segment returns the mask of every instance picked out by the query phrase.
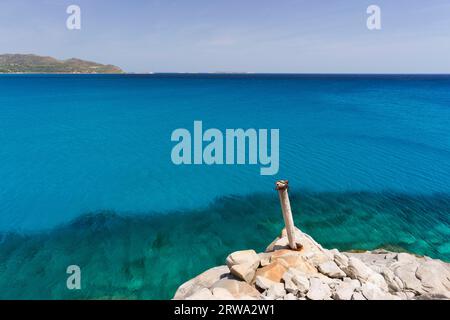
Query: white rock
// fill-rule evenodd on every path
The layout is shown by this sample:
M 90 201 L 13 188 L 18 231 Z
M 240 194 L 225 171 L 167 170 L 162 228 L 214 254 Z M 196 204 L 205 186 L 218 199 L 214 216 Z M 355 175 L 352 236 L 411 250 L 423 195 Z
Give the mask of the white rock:
M 400 264 L 396 263 L 394 267 L 394 274 L 402 281 L 403 285 L 403 290 L 411 291 L 417 294 L 425 293 L 422 289 L 421 281 L 416 276 L 416 272 L 418 267 L 418 263 L 409 261 L 409 262 Z
M 251 296 L 257 298 L 260 296 L 260 292 L 253 287 L 249 284 L 243 281 L 236 280 L 236 279 L 225 278 L 219 280 L 212 285 L 211 288 L 213 290 L 216 288 L 222 288 L 226 290 L 231 293 L 234 297 L 238 299 L 244 296 Z
M 330 299 L 331 295 L 331 291 L 328 285 L 321 281 L 320 279 L 316 278 L 310 278 L 310 288 L 306 296 L 308 299 L 313 300 L 325 300 Z
M 415 275 L 421 282 L 422 287 L 424 292 L 435 294 L 440 294 L 445 296 L 450 299 L 450 272 L 441 262 L 432 260 L 430 261 L 426 261 L 420 264 L 417 269 Z
M 366 300 L 366 298 L 359 292 L 355 292 L 352 297 L 352 300 Z
M 399 298 L 403 300 L 407 300 L 411 299 L 415 297 L 415 294 L 413 292 L 407 291 L 403 291 L 399 292 L 396 292 L 395 295 L 399 297 Z
M 336 249 L 328 250 L 323 248 L 308 235 L 296 229 L 296 240 L 302 243 L 302 250 L 288 254 L 290 250 L 279 250 L 288 246 L 285 230 L 267 249 L 271 252 L 257 254 L 254 250 L 237 251 L 227 256 L 227 265 L 211 269 L 180 286 L 173 299 L 254 299 L 301 300 L 310 299 L 319 300 L 332 298 L 341 300 L 407 299 L 450 299 L 450 264 L 427 257 L 420 257 L 406 253 L 395 253 L 384 250 L 378 250 L 362 252 L 340 252 Z M 263 295 L 254 287 L 264 290 Z M 260 265 L 266 267 L 258 269 Z M 234 276 L 230 276 L 230 269 Z
M 346 274 L 352 279 L 367 280 L 367 278 L 374 272 L 360 260 L 354 257 L 350 257 L 348 262 L 348 266 L 345 270 Z
M 386 267 L 382 268 L 381 273 L 385 280 L 387 284 L 390 291 L 397 292 L 401 291 L 403 288 L 403 284 L 401 280 L 396 276 L 395 275 L 393 271 Z
M 235 300 L 235 297 L 227 290 L 223 288 L 213 288 L 212 290 L 213 298 L 217 300 Z
M 340 279 L 335 278 L 331 278 L 327 276 L 320 273 L 318 273 L 318 274 L 313 277 L 315 277 L 319 279 L 326 284 L 331 287 L 335 287 L 336 286 L 343 281 Z
M 356 279 L 352 279 L 348 277 L 347 277 L 343 279 L 343 282 L 349 283 L 352 287 L 356 288 L 361 286 L 361 285 L 360 281 Z
M 305 274 L 298 270 L 294 268 L 289 268 L 283 275 L 283 279 L 285 283 L 286 291 L 292 293 L 296 295 L 298 294 L 303 295 L 309 290 L 310 286 L 310 282 L 308 278 Z
M 369 282 L 362 285 L 362 293 L 367 300 L 392 300 L 393 296 L 388 293 L 389 292 L 384 291 L 372 283 Z
M 388 291 L 388 286 L 384 278 L 381 274 L 374 272 L 370 274 L 366 281 L 369 283 L 371 283 L 378 287 L 382 290 L 384 291 Z
M 401 263 L 409 263 L 414 262 L 416 261 L 416 257 L 410 254 L 406 253 L 398 253 L 397 257 L 396 255 L 396 260 Z
M 237 300 L 259 300 L 253 296 L 243 295 L 244 296 L 240 296 Z
M 284 289 L 284 284 L 280 283 L 276 283 L 272 285 L 271 286 L 265 293 L 266 297 L 271 298 L 269 299 L 275 300 L 284 297 L 286 294 L 285 287 Z
M 255 285 L 263 291 L 268 289 L 273 285 L 277 283 L 273 281 L 264 277 L 260 276 L 256 276 L 255 283 Z
M 209 289 L 205 288 L 204 288 L 197 292 L 196 292 L 185 299 L 188 300 L 210 300 L 214 299 L 213 295 Z
M 285 236 L 280 238 L 280 237 L 276 239 L 266 248 L 266 252 L 274 251 L 282 249 L 286 249 L 289 248 L 289 242 L 287 236 Z
M 238 278 L 245 281 L 249 283 L 253 280 L 256 270 L 260 264 L 260 256 L 253 250 L 244 250 L 242 251 L 238 251 L 231 254 L 227 257 L 226 262 L 230 270 L 230 272 Z
M 318 270 L 323 274 L 329 277 L 334 278 L 342 278 L 346 276 L 346 275 L 337 265 L 334 261 L 329 261 L 323 263 L 318 266 Z
M 285 297 L 284 295 L 284 300 L 298 300 L 298 299 L 294 294 L 290 293 L 288 293 Z
M 285 290 L 289 293 L 296 295 L 298 294 L 299 290 L 295 284 L 292 280 L 291 278 L 287 278 L 284 280 L 285 286 Z
M 258 253 L 258 255 L 260 258 L 260 263 L 261 267 L 262 267 L 266 266 L 270 264 L 271 254 L 272 253 L 268 253 L 264 252 L 265 253 Z
M 354 289 L 350 287 L 341 287 L 343 288 L 339 288 L 333 293 L 332 298 L 335 300 L 351 300 L 352 297 L 354 292 Z
M 358 280 L 354 280 L 347 278 L 345 278 L 349 280 L 345 280 L 338 285 L 336 286 L 335 291 L 333 294 L 333 299 L 338 300 L 351 300 L 351 299 L 356 288 L 360 286 L 360 284 Z
M 253 278 L 254 278 L 257 266 L 255 266 L 255 263 L 249 262 L 250 263 L 245 263 L 234 265 L 231 267 L 230 272 L 238 278 L 247 282 L 248 283 L 252 282 Z
M 330 256 L 331 257 L 334 259 L 334 255 L 339 254 L 339 250 L 335 248 L 334 249 L 330 249 L 329 248 L 328 253 Z
M 241 251 L 237 251 L 232 253 L 226 258 L 226 262 L 227 266 L 231 269 L 232 266 L 246 263 L 250 263 L 254 265 L 256 269 L 259 265 L 260 261 L 260 256 L 253 250 L 243 250 Z
M 334 254 L 334 260 L 338 267 L 342 269 L 342 268 L 346 268 L 348 265 L 349 258 L 343 254 L 342 254 L 338 252 Z
M 173 299 L 176 300 L 182 300 L 200 290 L 204 288 L 208 288 L 220 279 L 225 277 L 229 274 L 229 270 L 227 266 L 221 266 L 215 267 L 210 269 L 206 271 L 194 278 L 185 283 L 178 288 Z

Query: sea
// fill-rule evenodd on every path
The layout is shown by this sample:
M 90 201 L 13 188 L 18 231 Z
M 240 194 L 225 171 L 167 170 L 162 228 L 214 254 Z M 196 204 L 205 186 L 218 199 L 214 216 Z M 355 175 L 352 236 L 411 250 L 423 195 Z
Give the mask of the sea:
M 342 250 L 369 250 L 380 248 L 396 251 L 404 251 L 450 261 L 450 75 L 212 74 L 36 75 L 0 75 L 0 299 L 171 299 L 179 285 L 210 267 L 223 264 L 228 253 L 249 248 L 262 251 L 280 232 L 284 225 L 274 181 L 287 178 L 295 225 L 326 247 Z M 176 143 L 170 139 L 173 131 L 182 127 L 193 133 L 194 121 L 202 121 L 203 129 L 214 128 L 224 132 L 228 129 L 279 129 L 279 172 L 274 175 L 260 175 L 260 165 L 174 164 L 170 155 Z M 81 290 L 69 290 L 66 285 L 68 265 L 78 265 L 81 271 Z

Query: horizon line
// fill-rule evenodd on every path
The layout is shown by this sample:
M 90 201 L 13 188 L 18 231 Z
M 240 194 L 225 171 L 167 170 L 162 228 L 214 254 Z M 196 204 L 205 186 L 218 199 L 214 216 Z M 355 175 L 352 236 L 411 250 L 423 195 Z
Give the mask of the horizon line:
M 350 72 L 319 72 L 315 73 L 309 72 L 243 72 L 177 72 L 134 72 L 112 73 L 47 73 L 19 72 L 13 72 L 9 73 L 5 72 L 0 72 L 0 75 L 119 75 L 117 76 L 124 75 L 249 75 L 247 76 L 256 75 L 375 75 L 402 75 L 406 76 L 423 75 L 445 75 L 450 76 L 450 72 L 436 73 L 425 73 L 427 72 L 419 73 L 404 73 L 386 72 L 376 73 L 368 72 L 364 73 Z

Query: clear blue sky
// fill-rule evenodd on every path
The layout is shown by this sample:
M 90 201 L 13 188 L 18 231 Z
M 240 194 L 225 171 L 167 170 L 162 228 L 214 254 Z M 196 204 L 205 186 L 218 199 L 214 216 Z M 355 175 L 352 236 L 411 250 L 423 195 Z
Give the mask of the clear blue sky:
M 276 0 L 130 0 L 126 1 L 98 0 L 1 0 L 0 5 L 0 53 L 33 53 L 63 58 L 75 57 L 117 65 L 130 72 L 212 72 L 217 71 L 339 73 L 343 72 L 410 73 L 450 73 L 450 0 L 440 0 Z M 82 30 L 70 31 L 65 28 L 66 9 L 69 4 L 78 4 L 82 10 Z M 380 5 L 382 12 L 382 31 L 369 31 L 366 27 L 366 8 L 371 4 Z

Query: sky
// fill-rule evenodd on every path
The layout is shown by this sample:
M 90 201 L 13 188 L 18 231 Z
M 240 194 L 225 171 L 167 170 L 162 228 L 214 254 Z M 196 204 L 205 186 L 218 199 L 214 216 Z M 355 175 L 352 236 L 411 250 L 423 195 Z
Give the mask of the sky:
M 31 53 L 65 59 L 74 57 L 118 66 L 128 72 L 240 72 L 295 73 L 450 73 L 450 0 L 207 0 L 18 0 L 0 0 L 0 53 Z M 81 8 L 81 30 L 70 30 L 66 28 L 67 7 L 74 4 Z M 381 30 L 369 30 L 366 25 L 368 5 L 379 5 L 381 12 Z

